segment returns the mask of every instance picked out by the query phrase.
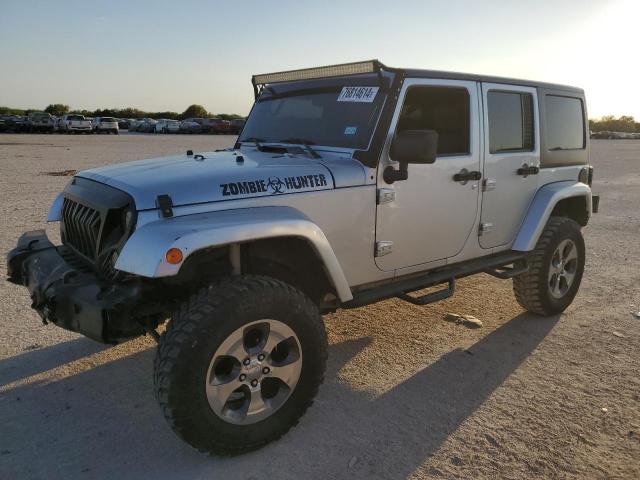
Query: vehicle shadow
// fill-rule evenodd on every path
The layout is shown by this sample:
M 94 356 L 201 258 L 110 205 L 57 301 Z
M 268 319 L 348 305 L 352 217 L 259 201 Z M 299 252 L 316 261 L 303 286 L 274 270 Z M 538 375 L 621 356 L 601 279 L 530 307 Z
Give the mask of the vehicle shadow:
M 148 349 L 52 383 L 30 383 L 0 394 L 0 478 L 172 478 L 239 478 L 406 478 L 435 453 L 446 440 L 524 361 L 556 324 L 558 317 L 543 319 L 521 314 L 491 332 L 470 348 L 453 350 L 404 381 L 377 397 L 369 392 L 355 389 L 336 379 L 336 373 L 356 355 L 372 346 L 370 336 L 332 345 L 326 381 L 315 403 L 296 428 L 280 440 L 255 452 L 233 458 L 213 458 L 197 453 L 174 436 L 162 418 L 153 396 L 151 371 L 154 349 Z
M 41 348 L 30 350 L 15 356 L 0 360 L 0 387 L 58 367 L 65 364 L 96 353 L 110 347 L 83 337 Z

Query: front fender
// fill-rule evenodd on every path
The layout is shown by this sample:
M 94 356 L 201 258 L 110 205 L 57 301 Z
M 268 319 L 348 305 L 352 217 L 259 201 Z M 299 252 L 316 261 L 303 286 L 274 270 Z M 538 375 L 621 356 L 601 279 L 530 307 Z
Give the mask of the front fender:
M 179 248 L 183 253 L 184 259 L 201 249 L 269 238 L 291 236 L 304 238 L 311 244 L 324 264 L 326 270 L 341 301 L 352 300 L 352 294 L 337 257 L 322 230 L 301 212 L 290 207 L 259 207 L 202 213 L 159 220 L 144 225 L 135 231 L 122 250 L 115 265 L 116 269 L 146 277 L 166 277 L 176 275 L 181 266 L 168 263 L 164 257 L 169 248 Z
M 47 222 L 55 222 L 61 220 L 62 212 L 62 207 L 64 198 L 62 193 L 59 193 L 55 198 L 50 207 L 47 217 Z
M 588 216 L 591 217 L 592 207 L 592 196 L 590 187 L 584 183 L 572 181 L 562 181 L 549 184 L 542 187 L 538 190 L 529 209 L 514 243 L 512 249 L 518 251 L 529 251 L 533 250 L 554 208 L 559 201 L 573 197 L 586 197 L 586 201 Z

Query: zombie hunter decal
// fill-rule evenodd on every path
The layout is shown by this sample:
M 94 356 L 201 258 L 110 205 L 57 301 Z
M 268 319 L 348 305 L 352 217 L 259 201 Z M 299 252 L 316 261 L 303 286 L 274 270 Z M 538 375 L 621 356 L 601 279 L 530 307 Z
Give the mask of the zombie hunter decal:
M 280 194 L 300 190 L 310 189 L 327 186 L 326 176 L 323 174 L 283 177 L 272 176 L 267 179 L 262 179 L 249 181 L 235 182 L 220 184 L 223 196 L 232 196 L 266 192 L 272 194 Z

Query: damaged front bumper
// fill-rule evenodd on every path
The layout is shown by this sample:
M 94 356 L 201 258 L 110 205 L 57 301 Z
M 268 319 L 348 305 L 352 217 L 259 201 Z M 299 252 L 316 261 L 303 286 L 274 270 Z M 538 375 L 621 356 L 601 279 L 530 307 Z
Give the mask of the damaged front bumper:
M 90 338 L 103 343 L 115 343 L 143 334 L 145 330 L 140 309 L 145 285 L 135 281 L 124 283 L 105 282 L 75 258 L 72 253 L 63 246 L 54 246 L 47 237 L 44 231 L 39 230 L 25 233 L 21 236 L 16 247 L 7 255 L 8 281 L 28 288 L 32 301 L 31 307 L 37 311 L 45 323 L 51 322 L 65 329 L 80 333 Z

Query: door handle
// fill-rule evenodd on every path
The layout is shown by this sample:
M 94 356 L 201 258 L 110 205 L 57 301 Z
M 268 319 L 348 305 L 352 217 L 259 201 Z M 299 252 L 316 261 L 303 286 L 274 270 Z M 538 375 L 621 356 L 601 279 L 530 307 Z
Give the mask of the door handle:
M 481 172 L 477 171 L 469 171 L 464 168 L 462 170 L 453 176 L 453 180 L 457 182 L 461 182 L 464 184 L 469 181 L 481 180 L 482 176 Z
M 539 173 L 539 167 L 535 166 L 529 166 L 525 163 L 522 167 L 517 170 L 517 174 L 526 177 L 529 175 L 535 175 Z

